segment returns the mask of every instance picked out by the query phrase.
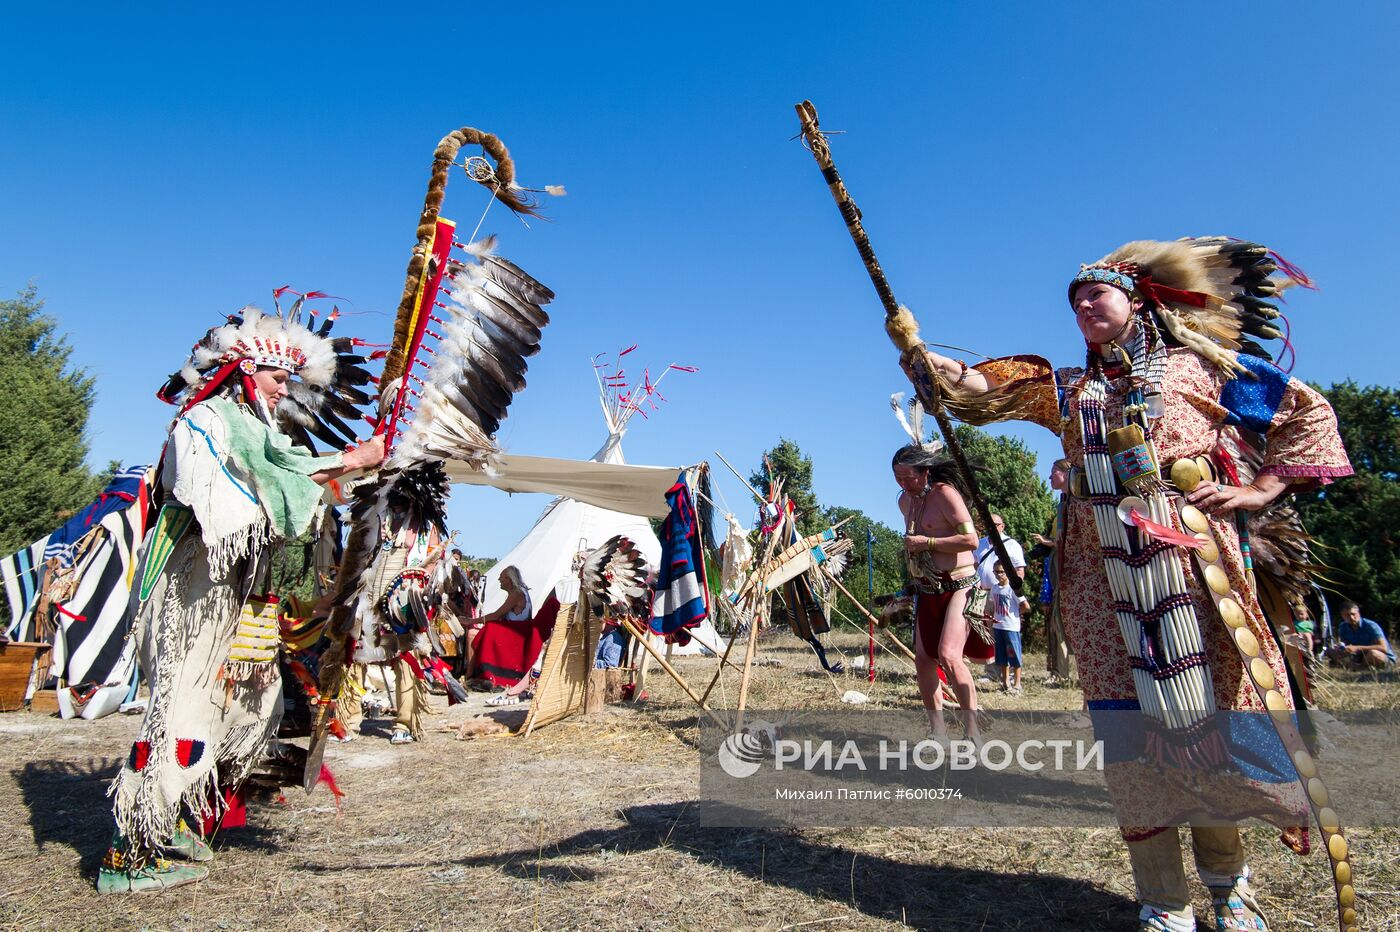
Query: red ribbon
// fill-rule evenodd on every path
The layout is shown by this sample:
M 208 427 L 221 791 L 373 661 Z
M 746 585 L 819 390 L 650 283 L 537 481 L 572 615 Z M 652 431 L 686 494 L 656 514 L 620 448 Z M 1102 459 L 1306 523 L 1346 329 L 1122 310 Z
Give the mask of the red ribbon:
M 1192 536 L 1154 522 L 1141 514 L 1137 509 L 1131 509 L 1130 518 L 1136 527 L 1151 538 L 1189 549 L 1197 549 L 1203 546 L 1204 542 Z

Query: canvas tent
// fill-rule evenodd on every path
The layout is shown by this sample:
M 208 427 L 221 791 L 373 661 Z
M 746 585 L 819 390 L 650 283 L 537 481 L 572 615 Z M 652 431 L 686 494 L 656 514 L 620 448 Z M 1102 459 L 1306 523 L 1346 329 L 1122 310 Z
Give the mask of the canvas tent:
M 560 580 L 571 575 L 575 554 L 598 547 L 615 535 L 624 535 L 631 539 L 649 563 L 655 565 L 660 559 L 661 547 L 647 516 L 657 514 L 656 502 L 660 503 L 660 516 L 665 514 L 665 492 L 674 482 L 680 470 L 676 468 L 633 467 L 636 486 L 655 496 L 648 514 L 625 513 L 562 495 L 551 502 L 525 537 L 488 572 L 483 610 L 492 611 L 504 601 L 504 593 L 498 581 L 502 568 L 513 565 L 520 570 L 529 591 L 532 605 L 538 608 Z M 589 462 L 626 468 L 620 444 L 625 427 L 621 429 L 608 417 L 609 438 Z
M 666 493 L 682 471 L 679 467 L 639 467 L 626 464 L 620 444 L 631 418 L 646 405 L 654 409 L 658 385 L 670 370 L 694 371 L 688 367 L 670 365 L 654 383 L 644 370 L 640 381 L 626 379 L 620 366 L 631 349 L 622 351 L 614 364 L 594 365 L 607 438 L 598 451 L 585 463 L 508 455 L 500 456 L 492 475 L 453 463 L 448 470 L 453 481 L 490 485 L 510 491 L 549 491 L 557 494 L 525 537 L 488 572 L 483 610 L 489 612 L 501 605 L 505 596 L 498 582 L 501 569 L 514 565 L 521 571 L 533 605 L 538 608 L 558 581 L 572 575 L 575 556 L 598 547 L 616 534 L 630 538 L 650 565 L 658 565 L 662 548 L 649 520 L 667 515 Z M 715 644 L 719 637 L 707 620 L 698 634 L 706 643 Z M 672 650 L 687 653 L 700 651 L 698 644 Z

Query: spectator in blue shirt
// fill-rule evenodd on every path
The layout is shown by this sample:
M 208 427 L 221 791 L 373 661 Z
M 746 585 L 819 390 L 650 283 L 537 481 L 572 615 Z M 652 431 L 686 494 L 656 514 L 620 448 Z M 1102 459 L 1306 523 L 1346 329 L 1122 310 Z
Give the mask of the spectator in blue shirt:
M 1341 643 L 1330 654 L 1334 662 L 1347 666 L 1378 668 L 1387 667 L 1395 663 L 1396 656 L 1382 629 L 1376 622 L 1362 617 L 1358 605 L 1352 601 L 1342 605 L 1336 632 Z

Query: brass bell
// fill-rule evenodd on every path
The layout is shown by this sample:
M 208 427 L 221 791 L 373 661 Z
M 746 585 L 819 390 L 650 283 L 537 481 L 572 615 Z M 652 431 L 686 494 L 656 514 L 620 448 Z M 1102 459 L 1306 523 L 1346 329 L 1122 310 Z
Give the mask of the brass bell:
M 1330 856 L 1336 861 L 1341 861 L 1346 859 L 1348 848 L 1345 838 L 1340 834 L 1335 834 L 1328 840 L 1328 851 Z
M 1212 482 L 1217 482 L 1217 471 L 1211 459 L 1206 456 L 1197 456 L 1195 460 L 1203 481 Z

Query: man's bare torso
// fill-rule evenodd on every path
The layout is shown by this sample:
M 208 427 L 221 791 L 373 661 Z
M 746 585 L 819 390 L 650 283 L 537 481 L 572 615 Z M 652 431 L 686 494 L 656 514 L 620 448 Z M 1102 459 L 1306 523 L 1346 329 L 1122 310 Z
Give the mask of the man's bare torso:
M 932 537 L 948 537 L 959 533 L 952 515 L 932 496 L 913 496 L 906 492 L 900 494 L 899 505 L 906 522 L 906 527 L 912 529 L 909 533 Z M 971 567 L 973 563 L 972 551 L 963 551 L 955 553 L 935 551 L 931 555 L 934 566 L 941 571 L 949 571 L 959 567 Z

